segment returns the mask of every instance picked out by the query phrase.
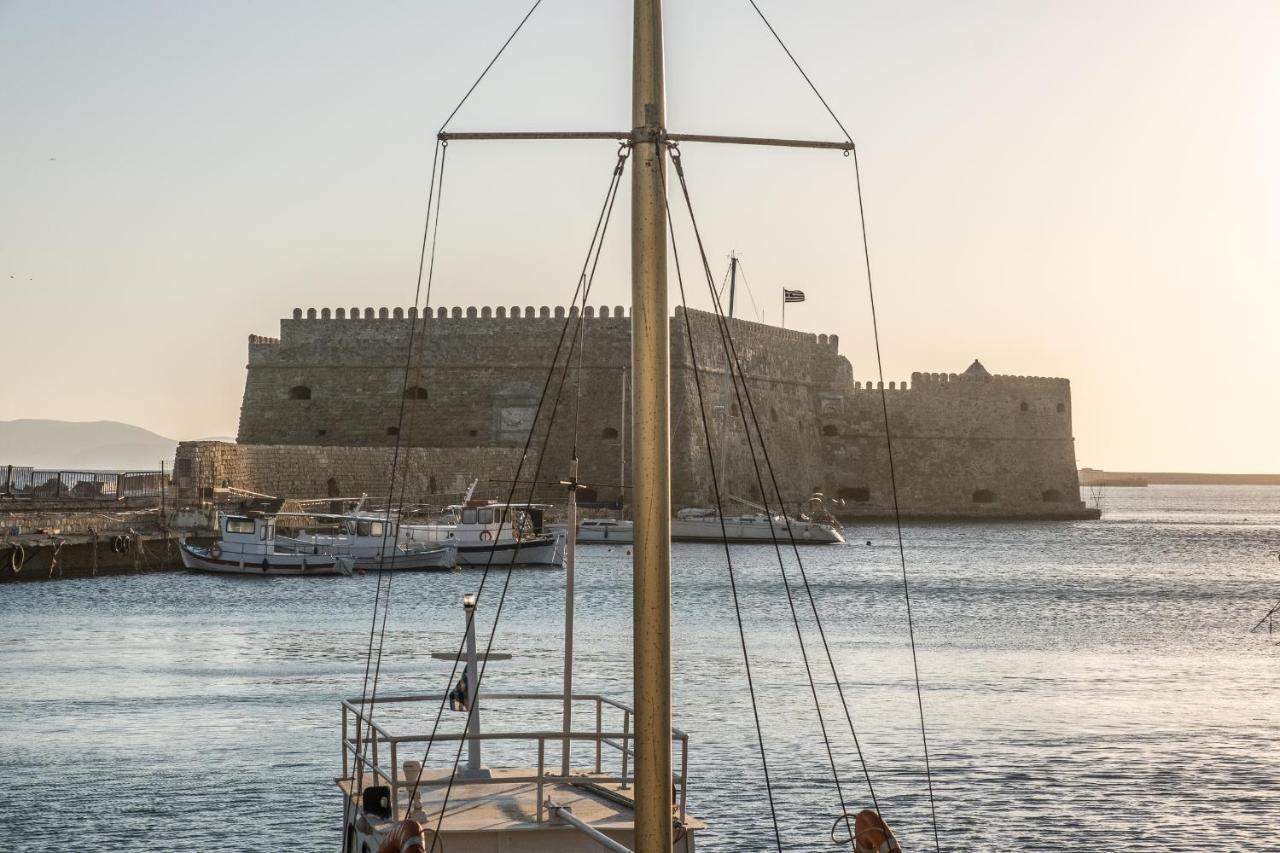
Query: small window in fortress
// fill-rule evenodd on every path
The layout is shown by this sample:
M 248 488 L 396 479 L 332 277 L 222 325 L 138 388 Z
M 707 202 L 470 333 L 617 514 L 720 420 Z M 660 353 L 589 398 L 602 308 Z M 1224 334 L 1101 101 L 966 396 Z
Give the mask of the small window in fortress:
M 772 421 L 776 423 L 778 419 L 776 408 L 772 407 L 770 409 L 770 416 Z
M 311 389 L 307 386 L 299 385 L 292 387 L 289 391 L 289 399 L 296 400 L 311 400 Z
M 1056 411 L 1059 413 L 1065 413 L 1065 404 L 1060 402 L 1056 407 Z
M 1047 502 L 1059 502 L 1063 499 L 1061 494 L 1058 490 L 1052 489 L 1042 491 L 1042 501 Z
M 839 429 L 833 425 L 829 424 L 822 427 L 822 436 L 839 436 Z
M 468 435 L 471 437 L 475 437 L 478 435 L 478 431 L 476 429 L 472 429 L 468 431 Z
M 399 426 L 388 426 L 386 429 L 386 434 L 389 436 L 397 436 L 399 433 Z
M 870 502 L 870 489 L 867 487 L 845 487 L 838 490 L 837 497 L 842 501 L 865 502 Z
M 413 399 L 424 400 L 428 398 L 427 390 L 419 386 L 411 386 L 404 391 L 404 396 L 409 399 Z
M 978 489 L 973 492 L 971 500 L 975 503 L 992 503 L 996 501 L 996 494 L 992 491 L 988 489 Z
M 322 428 L 323 429 L 317 429 L 317 437 L 323 437 L 327 435 L 327 430 Z
M 1020 403 L 1020 410 L 1024 412 L 1029 411 L 1029 405 L 1026 401 Z
M 428 486 L 428 493 L 434 495 L 438 493 L 438 488 L 437 481 L 434 475 L 429 477 Z
M 612 427 L 606 427 L 602 430 L 601 437 L 604 439 L 616 439 L 619 437 L 619 433 L 617 429 Z

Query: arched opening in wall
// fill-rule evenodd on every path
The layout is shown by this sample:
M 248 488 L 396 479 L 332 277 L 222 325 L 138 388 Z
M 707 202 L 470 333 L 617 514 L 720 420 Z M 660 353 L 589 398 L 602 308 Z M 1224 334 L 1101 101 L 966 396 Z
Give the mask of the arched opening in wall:
M 335 478 L 330 477 L 327 481 L 326 485 L 327 489 L 327 496 L 331 498 L 337 498 L 339 495 L 339 484 Z M 342 502 L 334 500 L 329 503 L 329 512 L 333 514 L 341 514 L 343 511 Z
M 389 436 L 398 436 L 399 432 L 399 426 L 388 426 L 386 429 L 386 434 Z
M 434 495 L 438 494 L 438 488 L 437 481 L 434 475 L 429 477 L 428 486 L 428 490 L 429 494 Z
M 405 390 L 404 395 L 407 399 L 424 400 L 428 398 L 427 390 L 419 386 L 411 386 Z
M 318 438 L 326 437 L 327 433 L 327 429 L 321 428 L 316 430 L 316 432 Z
M 468 432 L 469 437 L 477 437 L 479 432 L 475 429 L 470 429 Z
M 1029 404 L 1024 401 L 1020 403 L 1020 411 L 1025 412 L 1029 411 Z
M 836 496 L 843 501 L 849 501 L 862 503 L 870 501 L 870 487 L 860 486 L 858 487 L 844 487 L 839 489 Z
M 1043 502 L 1062 502 L 1062 495 L 1057 489 L 1049 489 L 1042 492 L 1041 498 Z
M 1059 413 L 1065 413 L 1065 404 L 1060 402 L 1056 406 L 1056 411 Z
M 822 435 L 827 437 L 838 436 L 839 434 L 839 430 L 835 425 L 827 424 L 822 427 Z
M 750 487 L 749 492 L 749 496 L 751 500 L 756 501 L 760 500 L 760 490 L 758 484 L 753 483 Z
M 605 427 L 601 433 L 601 439 L 611 440 L 619 438 L 619 433 L 617 429 L 612 427 Z
M 740 410 L 737 402 L 732 402 L 730 409 L 730 413 L 732 417 L 736 418 L 740 417 Z
M 973 492 L 971 500 L 975 503 L 992 503 L 996 501 L 996 495 L 994 491 L 987 489 L 978 489 Z
M 299 385 L 291 387 L 288 393 L 289 399 L 294 400 L 310 400 L 312 395 L 309 386 Z
M 778 420 L 778 416 L 775 408 L 771 406 L 770 411 L 770 417 L 772 422 L 776 423 Z

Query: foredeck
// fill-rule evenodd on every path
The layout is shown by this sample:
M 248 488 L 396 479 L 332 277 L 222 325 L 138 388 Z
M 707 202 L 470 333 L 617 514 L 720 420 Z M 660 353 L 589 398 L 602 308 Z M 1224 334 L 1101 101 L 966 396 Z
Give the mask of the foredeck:
M 566 776 L 561 770 L 560 751 L 567 739 L 565 731 L 486 732 L 475 738 L 466 733 L 394 734 L 369 718 L 373 709 L 367 705 L 362 713 L 358 699 L 343 702 L 343 775 L 335 780 L 348 802 L 364 803 L 366 790 L 380 789 L 388 804 L 382 815 L 365 813 L 365 819 L 376 830 L 408 816 L 431 832 L 450 839 L 449 851 L 490 850 L 490 840 L 518 832 L 525 840 L 518 849 L 536 851 L 600 850 L 599 844 L 565 820 L 581 822 L 626 848 L 634 841 L 633 768 L 634 754 L 633 709 L 597 694 L 574 694 L 574 703 L 594 708 L 594 727 L 569 733 L 567 740 L 594 754 L 594 762 L 583 767 L 577 761 Z M 419 760 L 427 743 L 437 743 L 444 759 L 459 752 L 460 742 L 473 740 L 516 749 L 537 764 L 471 769 L 450 766 L 421 768 Z M 672 740 L 679 770 L 672 776 L 672 817 L 683 836 L 704 827 L 686 814 L 687 734 L 673 729 Z M 485 693 L 487 702 L 563 702 L 561 694 L 527 693 Z M 435 705 L 445 697 L 420 696 L 378 697 L 375 706 Z M 679 849 L 693 849 L 691 836 Z

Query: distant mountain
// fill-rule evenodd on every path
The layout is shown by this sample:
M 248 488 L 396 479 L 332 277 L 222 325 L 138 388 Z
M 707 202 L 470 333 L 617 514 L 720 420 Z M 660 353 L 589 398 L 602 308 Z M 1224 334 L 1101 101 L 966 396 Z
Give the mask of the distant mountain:
M 77 422 L 37 419 L 0 421 L 0 465 L 30 466 L 38 468 L 58 468 L 80 470 L 157 470 L 162 459 L 171 466 L 178 442 L 136 426 L 112 421 Z

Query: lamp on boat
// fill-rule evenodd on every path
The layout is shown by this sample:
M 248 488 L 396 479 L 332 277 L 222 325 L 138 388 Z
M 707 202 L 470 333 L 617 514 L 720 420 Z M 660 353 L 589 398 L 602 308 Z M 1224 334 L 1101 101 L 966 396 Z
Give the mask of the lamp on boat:
M 473 593 L 465 593 L 463 599 L 464 608 L 468 610 L 473 610 L 476 605 L 476 595 Z

